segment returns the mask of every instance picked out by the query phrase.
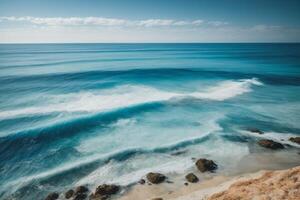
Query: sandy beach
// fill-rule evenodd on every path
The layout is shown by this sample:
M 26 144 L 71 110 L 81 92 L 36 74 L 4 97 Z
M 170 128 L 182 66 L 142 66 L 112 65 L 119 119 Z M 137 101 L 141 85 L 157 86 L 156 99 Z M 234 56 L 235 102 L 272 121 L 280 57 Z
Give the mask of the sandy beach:
M 212 200 L 231 199 L 251 199 L 255 197 L 259 199 L 295 199 L 300 196 L 300 166 L 285 170 L 279 170 L 269 171 L 263 170 L 256 172 L 232 177 L 220 176 L 216 176 L 211 179 L 201 182 L 195 183 L 191 183 L 187 186 L 183 186 L 176 189 L 174 185 L 166 183 L 164 183 L 157 185 L 147 185 L 149 184 L 135 186 L 126 194 L 119 198 L 121 200 L 144 199 L 150 199 L 161 198 L 164 200 L 191 200 L 208 199 Z

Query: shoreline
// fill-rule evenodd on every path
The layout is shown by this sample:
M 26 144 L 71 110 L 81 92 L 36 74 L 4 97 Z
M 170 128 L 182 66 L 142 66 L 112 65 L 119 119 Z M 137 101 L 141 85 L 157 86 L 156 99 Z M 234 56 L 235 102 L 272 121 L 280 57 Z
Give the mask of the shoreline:
M 187 186 L 184 185 L 176 189 L 176 186 L 172 188 L 167 183 L 163 183 L 158 185 L 136 185 L 132 187 L 129 191 L 125 193 L 120 197 L 115 199 L 122 200 L 142 199 L 149 200 L 155 199 L 172 200 L 195 200 L 218 199 L 224 199 L 222 195 L 226 194 L 235 187 L 241 185 L 247 185 L 244 187 L 249 187 L 249 184 L 253 182 L 256 188 L 267 183 L 268 181 L 270 185 L 278 184 L 276 185 L 284 185 L 284 177 L 288 177 L 288 178 L 292 175 L 296 176 L 294 185 L 290 185 L 290 187 L 295 187 L 299 189 L 294 195 L 298 195 L 300 191 L 300 166 L 281 170 L 260 170 L 256 172 L 252 173 L 246 173 L 241 175 L 235 176 L 226 176 L 218 175 L 211 178 L 202 182 L 196 183 L 191 183 Z M 270 193 L 266 194 L 259 194 L 255 192 L 249 195 L 274 195 Z M 269 180 L 265 181 L 266 177 L 270 178 Z M 282 188 L 277 188 L 277 190 L 284 189 Z M 231 194 L 227 195 L 227 199 L 228 198 Z M 251 196 L 247 196 L 248 198 Z
M 150 171 L 139 180 L 130 186 L 125 187 L 117 184 L 102 184 L 95 187 L 87 187 L 87 185 L 80 185 L 73 189 L 70 189 L 64 193 L 60 193 L 55 192 L 51 193 L 47 196 L 46 200 L 66 199 L 82 200 L 86 199 L 95 200 L 113 199 L 124 200 L 142 199 L 157 200 L 189 200 L 210 199 L 210 196 L 215 195 L 227 189 L 230 190 L 231 186 L 244 181 L 253 182 L 255 187 L 261 184 L 258 180 L 267 175 L 269 179 L 276 178 L 278 173 L 290 173 L 290 171 L 296 169 L 296 182 L 300 179 L 299 150 L 284 151 L 285 146 L 280 143 L 271 140 L 261 139 L 256 143 L 265 149 L 270 149 L 262 153 L 254 153 L 250 156 L 244 158 L 234 167 L 239 170 L 244 165 L 244 170 L 238 171 L 234 174 L 224 171 L 224 166 L 219 164 L 214 160 L 210 160 L 206 158 L 201 158 L 197 159 L 192 157 L 194 165 L 189 170 L 179 174 L 176 173 L 164 174 L 158 171 Z M 287 187 L 299 187 L 300 192 L 300 183 L 287 185 Z M 280 185 L 283 179 L 278 179 L 276 183 L 272 183 L 271 188 L 274 184 Z M 295 138 L 290 139 L 299 144 L 300 137 Z M 241 198 L 246 197 L 242 195 Z

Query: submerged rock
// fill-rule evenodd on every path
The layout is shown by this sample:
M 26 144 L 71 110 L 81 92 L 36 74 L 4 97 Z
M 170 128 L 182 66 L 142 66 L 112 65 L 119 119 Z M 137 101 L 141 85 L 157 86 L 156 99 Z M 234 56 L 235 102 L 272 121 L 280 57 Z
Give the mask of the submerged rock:
M 272 140 L 266 139 L 261 139 L 263 140 L 259 140 L 258 143 L 260 146 L 267 148 L 276 150 L 277 149 L 282 149 L 285 147 L 280 143 L 276 142 Z
M 199 181 L 198 177 L 194 174 L 192 173 L 190 173 L 185 176 L 185 177 L 188 182 L 195 183 Z
M 91 194 L 89 197 L 90 200 L 106 200 L 110 197 L 107 195 L 103 195 L 95 194 Z
M 58 193 L 54 192 L 52 193 L 51 193 L 44 199 L 47 200 L 54 200 L 58 199 L 59 195 Z
M 289 138 L 290 141 L 295 143 L 300 144 L 300 137 L 293 137 Z
M 144 179 L 140 179 L 138 182 L 139 184 L 144 185 L 146 181 Z
M 101 195 L 103 196 L 116 194 L 120 189 L 120 187 L 116 185 L 112 185 L 104 184 L 103 185 L 99 185 L 96 189 L 95 194 L 97 195 Z
M 67 199 L 71 198 L 74 194 L 75 193 L 73 189 L 68 190 L 65 194 L 65 198 Z
M 87 193 L 88 192 L 88 188 L 85 186 L 78 186 L 75 190 L 75 195 L 82 194 L 83 193 Z
M 217 169 L 217 165 L 214 161 L 203 158 L 199 159 L 198 159 L 196 163 L 195 163 L 199 171 L 203 172 L 208 171 L 215 171 L 213 170 Z
M 176 156 L 184 154 L 188 151 L 186 150 L 182 150 L 180 151 L 176 151 L 170 154 L 173 156 Z
M 254 133 L 263 134 L 264 132 L 256 128 L 248 128 L 247 130 Z
M 80 193 L 76 195 L 73 200 L 85 200 L 87 198 L 87 194 L 85 193 Z
M 163 198 L 154 198 L 151 200 L 163 200 Z
M 166 178 L 163 174 L 150 172 L 150 174 L 149 172 L 146 176 L 149 182 L 153 183 L 154 184 L 158 184 L 163 182 Z

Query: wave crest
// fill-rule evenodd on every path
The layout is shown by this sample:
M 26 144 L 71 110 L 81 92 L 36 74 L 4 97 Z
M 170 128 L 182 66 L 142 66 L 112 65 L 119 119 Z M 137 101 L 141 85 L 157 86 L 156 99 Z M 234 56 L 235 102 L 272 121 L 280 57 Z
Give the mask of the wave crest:
M 72 113 L 81 112 L 86 113 L 95 112 L 103 112 L 131 106 L 156 102 L 167 101 L 174 98 L 179 98 L 179 99 L 191 97 L 194 98 L 207 100 L 222 101 L 251 91 L 251 86 L 254 85 L 259 86 L 263 85 L 258 79 L 254 78 L 250 79 L 246 79 L 225 81 L 221 82 L 214 86 L 211 86 L 203 90 L 189 93 L 183 93 L 160 90 L 149 86 L 133 85 L 127 85 L 119 86 L 113 89 L 103 90 L 100 92 L 85 92 L 51 96 L 49 102 L 42 106 L 29 107 L 21 109 L 0 112 L 0 118 L 10 118 L 18 116 L 42 114 L 47 114 L 56 112 L 60 113 L 67 112 Z

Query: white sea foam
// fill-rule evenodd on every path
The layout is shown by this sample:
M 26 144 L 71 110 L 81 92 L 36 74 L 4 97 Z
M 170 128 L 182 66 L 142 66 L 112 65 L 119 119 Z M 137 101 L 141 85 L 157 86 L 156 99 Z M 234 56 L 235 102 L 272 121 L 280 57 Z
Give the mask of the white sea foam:
M 16 190 L 34 180 L 42 179 L 50 177 L 56 174 L 63 173 L 74 168 L 98 161 L 126 151 L 135 150 L 143 150 L 147 152 L 151 152 L 158 148 L 171 148 L 183 142 L 191 141 L 198 138 L 202 138 L 217 131 L 221 131 L 223 129 L 219 126 L 218 121 L 225 116 L 219 113 L 208 113 L 198 120 L 206 122 L 198 127 L 198 136 L 189 137 L 185 134 L 181 140 L 164 141 L 162 134 L 157 135 L 157 138 L 164 143 L 162 144 L 154 142 L 155 135 L 152 134 L 152 142 L 150 142 L 144 138 L 140 138 L 141 140 L 137 141 L 138 134 L 133 142 L 141 145 L 137 146 L 128 145 L 128 142 L 134 140 L 127 135 L 122 138 L 121 142 L 123 145 L 116 149 L 109 149 L 108 153 L 100 153 L 96 151 L 103 143 L 103 138 L 101 135 L 99 142 L 96 137 L 91 140 L 84 140 L 81 145 L 76 147 L 77 150 L 83 153 L 89 154 L 91 156 L 84 157 L 76 161 L 69 162 L 52 169 L 29 176 L 22 177 L 3 186 L 6 188 L 12 187 Z M 101 166 L 90 174 L 79 181 L 78 184 L 84 183 L 91 184 L 100 182 L 98 181 L 112 182 L 126 185 L 134 182 L 151 170 L 164 172 L 165 173 L 173 173 L 171 172 L 181 173 L 192 165 L 190 158 L 185 156 L 182 158 L 178 157 L 174 158 L 167 154 L 162 154 L 152 153 L 156 156 L 149 158 L 149 154 L 144 154 L 142 153 L 129 159 L 125 162 L 128 168 L 128 173 L 122 175 L 118 174 L 121 170 L 124 163 L 112 161 L 107 165 Z M 133 117 L 128 119 L 124 119 L 118 120 L 115 124 L 119 128 L 137 122 Z M 204 145 L 200 150 L 207 153 L 211 151 L 215 152 L 217 150 L 208 150 L 211 148 Z M 114 138 L 111 133 L 109 137 L 113 137 L 113 141 L 117 141 L 121 138 L 117 134 Z M 172 130 L 172 138 L 176 138 Z M 109 143 L 106 137 L 105 142 Z M 153 163 L 160 163 L 154 166 Z M 134 170 L 130 167 L 137 167 Z M 91 143 L 91 141 L 96 141 L 96 143 Z
M 234 81 L 223 81 L 214 86 L 209 87 L 203 90 L 189 93 L 183 93 L 160 90 L 149 86 L 133 85 L 125 85 L 117 87 L 113 89 L 91 92 L 84 92 L 61 95 L 50 96 L 48 102 L 42 106 L 36 106 L 13 110 L 4 111 L 0 112 L 0 118 L 10 118 L 18 116 L 25 116 L 39 114 L 44 114 L 56 112 L 64 112 L 71 113 L 82 112 L 86 113 L 95 112 L 101 112 L 147 103 L 165 101 L 175 98 L 180 98 L 191 97 L 201 99 L 205 99 L 217 101 L 221 101 L 232 98 L 238 95 L 251 91 L 251 85 L 261 85 L 263 84 L 253 77 L 252 79 L 246 79 Z
M 197 98 L 214 100 L 218 101 L 222 101 L 227 99 L 232 98 L 238 95 L 252 91 L 251 90 L 251 85 L 255 85 L 259 86 L 263 84 L 256 79 L 254 78 L 252 79 L 245 79 L 237 81 L 226 81 L 222 82 L 216 86 L 215 86 L 208 88 L 203 92 L 194 92 L 189 95 Z
M 119 162 L 111 162 L 106 165 L 100 167 L 85 177 L 79 180 L 75 185 L 89 184 L 93 187 L 103 183 L 115 183 L 123 185 L 127 185 L 135 182 L 146 175 L 149 172 L 153 171 L 160 172 L 164 174 L 183 174 L 188 171 L 191 171 L 194 165 L 194 161 L 190 157 L 202 157 L 200 156 L 208 157 L 217 161 L 221 171 L 224 165 L 228 168 L 234 167 L 245 155 L 249 154 L 249 148 L 242 144 L 225 141 L 221 138 L 216 137 L 212 140 L 194 146 L 188 149 L 188 155 L 171 156 L 167 154 L 156 154 L 138 155 L 121 163 Z
M 292 142 L 288 139 L 292 137 L 297 137 L 298 135 L 291 133 L 284 133 L 269 131 L 270 132 L 265 132 L 262 134 L 255 133 L 250 131 L 242 130 L 238 131 L 242 134 L 247 135 L 253 137 L 255 137 L 265 139 L 270 139 L 279 142 L 283 144 L 287 144 L 296 147 L 300 147 L 300 145 L 294 142 Z
M 127 126 L 134 125 L 136 123 L 136 119 L 132 118 L 134 119 L 120 119 L 118 120 L 114 123 L 110 125 L 110 126 L 114 128 Z

